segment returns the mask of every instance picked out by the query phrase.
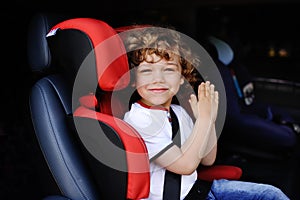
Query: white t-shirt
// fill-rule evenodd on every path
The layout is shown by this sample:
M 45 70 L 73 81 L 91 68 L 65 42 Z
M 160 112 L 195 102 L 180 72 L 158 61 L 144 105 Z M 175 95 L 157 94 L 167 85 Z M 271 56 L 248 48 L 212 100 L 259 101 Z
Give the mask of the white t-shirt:
M 147 108 L 138 103 L 133 103 L 130 110 L 124 115 L 124 120 L 135 128 L 139 133 L 145 142 L 148 152 L 150 160 L 159 153 L 172 143 L 172 128 L 170 123 L 168 119 L 168 111 L 160 109 L 155 109 Z M 152 200 L 161 200 L 163 197 L 164 179 L 166 170 L 153 162 L 150 162 L 150 193 L 147 199 Z M 180 129 L 181 137 L 181 143 L 183 144 L 188 137 L 192 133 L 193 123 L 191 118 L 182 106 L 172 104 L 171 107 L 176 115 L 178 119 Z M 192 187 L 197 178 L 197 173 L 196 171 L 190 175 L 182 175 L 181 184 L 181 199 L 183 199 L 188 193 Z

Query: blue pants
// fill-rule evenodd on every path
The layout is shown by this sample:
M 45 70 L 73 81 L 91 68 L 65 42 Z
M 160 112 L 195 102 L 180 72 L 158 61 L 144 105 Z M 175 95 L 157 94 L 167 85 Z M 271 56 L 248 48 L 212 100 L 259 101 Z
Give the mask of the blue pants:
M 209 200 L 289 200 L 289 198 L 278 188 L 268 184 L 263 184 L 248 182 L 230 180 L 230 181 L 222 179 L 220 180 L 215 180 L 212 185 L 208 195 L 206 199 Z

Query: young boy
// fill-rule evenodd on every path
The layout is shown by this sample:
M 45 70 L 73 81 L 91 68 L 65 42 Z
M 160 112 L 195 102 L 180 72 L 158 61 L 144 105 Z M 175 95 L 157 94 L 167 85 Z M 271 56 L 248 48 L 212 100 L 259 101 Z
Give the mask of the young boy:
M 148 150 L 150 160 L 151 182 L 149 199 L 153 200 L 170 199 L 249 199 L 289 199 L 279 189 L 270 185 L 238 181 L 215 180 L 206 192 L 197 192 L 204 190 L 197 180 L 197 168 L 199 164 L 206 165 L 212 165 L 216 159 L 217 147 L 217 137 L 215 127 L 216 118 L 218 110 L 219 98 L 214 85 L 208 81 L 200 83 L 197 90 L 197 95 L 191 94 L 189 102 L 195 121 L 189 115 L 183 107 L 177 104 L 173 104 L 173 100 L 180 89 L 186 82 L 193 85 L 197 81 L 194 70 L 199 61 L 181 40 L 179 32 L 169 29 L 148 27 L 150 28 L 140 28 L 135 31 L 130 31 L 124 40 L 131 69 L 134 73 L 134 80 L 132 84 L 136 89 L 138 96 L 133 102 L 129 111 L 125 114 L 124 119 L 136 129 L 144 140 Z M 167 185 L 176 180 L 180 181 L 172 186 L 173 192 L 166 194 L 168 189 Z M 179 185 L 178 191 L 178 197 L 169 197 L 175 193 L 174 186 Z M 173 178 L 170 182 L 166 174 L 172 174 Z M 175 126 L 179 126 L 176 131 Z

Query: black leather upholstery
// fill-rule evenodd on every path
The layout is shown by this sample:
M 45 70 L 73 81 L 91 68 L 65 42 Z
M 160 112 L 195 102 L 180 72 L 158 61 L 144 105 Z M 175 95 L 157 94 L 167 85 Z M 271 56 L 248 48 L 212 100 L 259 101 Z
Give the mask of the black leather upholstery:
M 130 199 L 137 195 L 147 195 L 148 179 L 144 179 L 143 186 L 135 188 L 137 183 L 134 178 L 144 177 L 139 174 L 130 176 L 126 169 L 128 160 L 123 142 L 116 129 L 110 126 L 109 122 L 102 121 L 95 118 L 81 117 L 79 116 L 73 117 L 73 112 L 80 103 L 78 101 L 79 97 L 93 91 L 96 87 L 98 82 L 95 67 L 95 61 L 88 63 L 89 67 L 87 72 L 88 77 L 84 76 L 82 82 L 82 87 L 77 92 L 74 98 L 73 91 L 73 84 L 81 64 L 87 56 L 94 48 L 89 36 L 78 30 L 72 28 L 60 32 L 54 37 L 45 37 L 53 26 L 58 23 L 61 18 L 52 19 L 53 16 L 41 14 L 32 19 L 32 23 L 30 27 L 28 39 L 28 50 L 29 62 L 34 72 L 41 72 L 42 76 L 34 84 L 31 91 L 29 102 L 33 129 L 48 168 L 60 192 L 53 194 L 45 194 L 45 199 L 60 199 L 65 197 L 69 199 L 87 199 L 91 200 L 104 199 Z M 113 150 L 102 146 L 101 140 L 91 140 L 96 142 L 98 152 L 108 157 L 111 157 L 114 164 L 123 168 L 125 170 L 119 170 L 99 161 L 89 150 L 83 143 L 78 132 L 94 137 L 108 139 L 116 146 L 120 149 L 124 149 L 119 154 L 115 154 Z M 145 154 L 143 160 L 148 164 L 148 159 Z M 106 115 L 105 119 L 111 119 L 114 117 Z M 95 109 L 87 110 L 96 114 Z M 93 127 L 102 127 L 99 133 L 99 128 Z M 75 127 L 74 121 L 78 125 Z M 148 176 L 148 171 L 144 175 Z M 129 183 L 129 178 L 133 183 Z

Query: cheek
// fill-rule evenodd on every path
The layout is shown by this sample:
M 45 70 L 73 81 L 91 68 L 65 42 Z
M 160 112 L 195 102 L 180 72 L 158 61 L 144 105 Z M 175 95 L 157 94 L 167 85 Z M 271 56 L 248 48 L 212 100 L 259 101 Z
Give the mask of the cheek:
M 136 90 L 139 95 L 142 99 L 149 99 L 150 97 L 149 98 L 149 93 L 147 91 L 145 87 L 141 86 L 137 87 L 136 86 Z
M 146 81 L 142 79 L 136 79 L 135 86 L 137 89 L 147 84 L 147 81 Z
M 176 74 L 176 75 L 166 77 L 167 82 L 172 85 L 175 86 L 175 85 L 179 85 L 179 86 L 183 84 L 184 80 L 180 75 Z
M 169 79 L 169 85 L 170 85 L 172 89 L 171 89 L 173 93 L 177 93 L 179 90 L 182 84 L 181 82 L 182 82 L 180 78 L 175 78 L 177 79 L 171 79 L 173 80 Z
M 141 97 L 145 98 L 145 94 L 147 90 L 146 88 L 148 84 L 147 83 L 145 80 L 141 79 L 140 80 L 136 80 L 135 88 L 140 95 Z
M 150 76 L 136 76 L 135 79 L 136 87 L 140 87 L 151 84 L 152 83 L 152 79 L 154 79 Z

